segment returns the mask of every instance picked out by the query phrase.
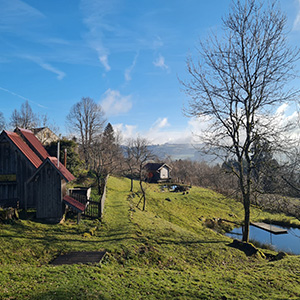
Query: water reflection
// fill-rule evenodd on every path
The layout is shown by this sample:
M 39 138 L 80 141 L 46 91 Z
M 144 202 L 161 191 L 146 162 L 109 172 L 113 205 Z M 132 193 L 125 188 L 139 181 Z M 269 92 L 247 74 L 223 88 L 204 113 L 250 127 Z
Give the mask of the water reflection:
M 278 251 L 282 251 L 290 253 L 300 255 L 300 229 L 296 228 L 284 228 L 288 230 L 288 234 L 280 234 L 276 235 L 266 231 L 250 225 L 250 239 L 257 241 L 264 244 L 270 244 Z M 236 228 L 231 232 L 226 235 L 239 240 L 242 238 L 242 227 Z M 276 226 L 282 228 L 284 227 Z

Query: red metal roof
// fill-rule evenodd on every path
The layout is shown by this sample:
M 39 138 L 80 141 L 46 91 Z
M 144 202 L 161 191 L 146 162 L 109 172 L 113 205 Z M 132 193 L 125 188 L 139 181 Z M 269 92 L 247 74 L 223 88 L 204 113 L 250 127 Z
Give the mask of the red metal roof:
M 58 162 L 56 157 L 51 157 L 49 156 L 48 158 L 52 163 L 59 171 L 65 178 L 67 181 L 71 181 L 75 179 L 75 177 L 71 173 L 60 161 L 59 166 L 58 168 L 57 166 L 57 162 Z
M 83 212 L 85 209 L 85 205 L 82 203 L 81 203 L 73 198 L 67 195 L 65 196 L 64 196 L 63 200 L 69 205 L 77 210 L 80 210 L 78 211 Z
M 26 129 L 20 128 L 15 129 L 18 131 L 19 131 L 29 144 L 40 154 L 43 159 L 45 159 L 50 156 L 42 144 L 36 137 L 33 133 L 32 131 Z
M 8 137 L 19 149 L 30 161 L 37 169 L 42 163 L 42 162 L 40 159 L 32 150 L 23 140 L 19 135 L 13 132 L 5 131 L 4 131 Z
M 40 167 L 42 164 L 42 160 L 38 156 L 29 146 L 26 142 L 30 143 L 31 146 L 44 158 L 43 161 L 48 158 L 53 165 L 61 174 L 68 182 L 73 180 L 76 178 L 67 169 L 61 162 L 58 168 L 57 163 L 57 157 L 50 157 L 49 155 L 40 142 L 33 134 L 30 130 L 18 128 L 15 132 L 4 131 L 8 137 L 19 149 L 32 163 L 36 168 Z M 25 142 L 22 138 L 18 133 L 20 132 L 25 139 Z

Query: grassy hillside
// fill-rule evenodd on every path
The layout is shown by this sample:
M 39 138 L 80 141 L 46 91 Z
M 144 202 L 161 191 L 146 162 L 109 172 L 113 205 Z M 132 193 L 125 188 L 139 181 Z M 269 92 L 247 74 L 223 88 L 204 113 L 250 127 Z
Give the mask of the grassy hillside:
M 300 299 L 300 262 L 298 256 L 288 256 L 278 261 L 271 261 L 258 257 L 248 256 L 243 252 L 229 246 L 231 239 L 206 227 L 215 225 L 212 219 L 222 218 L 237 222 L 243 220 L 242 205 L 210 191 L 195 187 L 186 195 L 161 191 L 158 185 L 148 185 L 147 190 L 148 199 L 146 212 L 135 207 L 139 197 L 129 194 L 129 180 L 111 177 L 109 181 L 104 218 L 102 224 L 95 220 L 84 219 L 80 225 L 76 225 L 76 220 L 69 219 L 63 224 L 52 225 L 38 223 L 33 220 L 20 220 L 12 224 L 0 224 L 0 298 L 5 299 Z M 98 250 L 106 249 L 108 253 L 100 265 L 91 265 L 53 266 L 49 264 L 57 255 L 71 251 Z M 253 221 L 268 218 L 279 220 L 286 217 L 279 215 L 271 215 L 254 208 L 252 214 Z M 222 227 L 214 228 L 222 232 Z

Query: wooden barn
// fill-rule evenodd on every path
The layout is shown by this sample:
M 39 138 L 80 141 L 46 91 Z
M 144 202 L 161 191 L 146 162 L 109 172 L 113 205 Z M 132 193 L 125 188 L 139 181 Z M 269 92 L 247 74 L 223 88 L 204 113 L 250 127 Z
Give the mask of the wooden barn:
M 30 130 L 18 128 L 13 132 L 3 131 L 0 136 L 0 206 L 6 206 L 18 207 L 26 209 L 31 208 L 35 208 L 37 218 L 46 219 L 50 221 L 60 221 L 64 213 L 64 197 L 67 193 L 66 188 L 66 183 L 76 178 L 67 170 L 63 164 L 59 163 L 56 158 L 50 157 L 41 143 Z
M 147 163 L 144 167 L 147 173 L 147 181 L 151 183 L 164 182 L 166 182 L 170 180 L 171 179 L 170 175 L 171 167 L 164 163 Z
M 63 216 L 65 209 L 65 204 L 63 198 L 67 195 L 67 191 L 66 186 L 67 182 L 71 181 L 75 179 L 73 175 L 60 163 L 58 164 L 57 158 L 53 157 L 47 157 L 39 167 L 34 173 L 28 180 L 26 186 L 28 190 L 27 192 L 30 196 L 35 198 L 36 218 L 46 219 L 53 222 L 60 221 Z

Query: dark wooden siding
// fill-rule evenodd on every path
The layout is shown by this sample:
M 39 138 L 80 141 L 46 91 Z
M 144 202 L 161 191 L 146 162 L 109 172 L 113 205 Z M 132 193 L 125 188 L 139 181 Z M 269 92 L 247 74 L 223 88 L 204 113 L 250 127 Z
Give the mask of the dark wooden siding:
M 58 221 L 62 218 L 63 214 L 63 210 L 64 206 L 62 202 L 62 187 L 64 186 L 64 182 L 60 176 L 57 172 L 50 164 L 46 164 L 38 173 L 36 177 L 33 181 L 33 186 L 37 197 L 36 214 L 37 218 L 44 218 L 53 221 Z
M 0 206 L 1 202 L 10 202 L 18 201 L 21 208 L 25 208 L 25 183 L 34 172 L 35 168 L 24 155 L 22 155 L 14 145 L 8 141 L 2 140 L 0 143 L 0 175 L 16 175 L 16 180 L 9 181 L 0 180 Z M 31 208 L 36 203 L 29 203 Z

